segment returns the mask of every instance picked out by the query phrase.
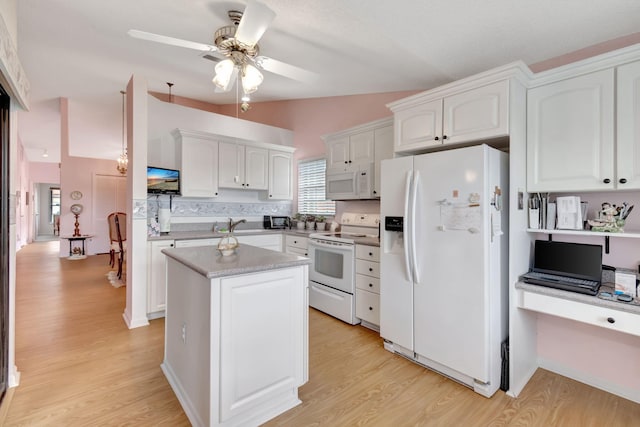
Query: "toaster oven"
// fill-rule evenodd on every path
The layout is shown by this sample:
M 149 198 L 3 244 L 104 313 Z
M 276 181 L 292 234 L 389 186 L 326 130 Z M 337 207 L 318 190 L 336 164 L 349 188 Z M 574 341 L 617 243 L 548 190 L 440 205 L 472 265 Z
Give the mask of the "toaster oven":
M 290 224 L 290 218 L 287 216 L 277 216 L 265 215 L 263 218 L 263 227 L 266 229 L 282 229 L 289 228 Z

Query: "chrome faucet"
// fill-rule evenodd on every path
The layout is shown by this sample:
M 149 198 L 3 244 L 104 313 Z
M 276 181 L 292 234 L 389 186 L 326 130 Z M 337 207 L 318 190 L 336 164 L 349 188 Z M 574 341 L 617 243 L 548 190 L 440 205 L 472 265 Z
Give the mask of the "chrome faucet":
M 232 233 L 236 226 L 241 223 L 246 223 L 246 219 L 242 219 L 235 222 L 233 222 L 232 218 L 229 218 L 229 228 L 228 226 L 229 233 Z

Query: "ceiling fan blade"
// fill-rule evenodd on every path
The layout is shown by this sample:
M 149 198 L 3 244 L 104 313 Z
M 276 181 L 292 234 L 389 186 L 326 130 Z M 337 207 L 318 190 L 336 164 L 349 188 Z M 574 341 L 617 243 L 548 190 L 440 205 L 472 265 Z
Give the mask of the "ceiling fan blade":
M 275 17 L 275 12 L 265 5 L 264 4 L 254 0 L 249 0 L 243 14 L 235 34 L 235 39 L 249 46 L 254 46 L 259 40 Z
M 257 67 L 275 74 L 281 75 L 290 79 L 306 83 L 312 83 L 318 80 L 319 76 L 317 73 L 289 64 L 283 62 L 266 56 L 259 56 L 253 59 Z
M 187 48 L 207 52 L 211 52 L 219 50 L 215 46 L 202 43 L 185 40 L 162 35 L 132 29 L 128 31 L 128 35 L 135 38 L 151 41 L 174 46 Z

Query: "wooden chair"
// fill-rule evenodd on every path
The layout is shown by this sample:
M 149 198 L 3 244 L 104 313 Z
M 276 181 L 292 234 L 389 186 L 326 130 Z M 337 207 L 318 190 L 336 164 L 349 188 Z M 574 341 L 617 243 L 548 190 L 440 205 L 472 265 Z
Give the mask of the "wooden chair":
M 119 217 L 124 216 L 125 219 L 126 217 L 125 213 L 121 215 L 117 213 L 114 217 L 117 238 L 119 251 L 118 264 L 118 279 L 122 279 L 122 273 L 125 254 L 125 248 L 123 239 L 122 235 L 120 222 Z M 126 222 L 124 222 L 122 228 L 126 229 Z
M 115 264 L 115 254 L 119 253 L 119 258 L 118 262 L 119 266 L 119 277 L 121 276 L 122 270 L 121 272 L 122 262 L 126 248 L 126 213 L 120 212 L 114 212 L 108 215 L 109 234 L 110 242 L 110 265 L 112 268 Z

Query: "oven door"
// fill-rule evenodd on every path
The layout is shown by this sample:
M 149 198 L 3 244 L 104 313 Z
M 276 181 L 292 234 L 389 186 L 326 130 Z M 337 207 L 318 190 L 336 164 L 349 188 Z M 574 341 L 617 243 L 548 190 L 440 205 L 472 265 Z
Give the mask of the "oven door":
M 312 261 L 309 276 L 310 280 L 353 295 L 355 291 L 355 252 L 353 244 L 340 243 L 323 241 L 314 239 L 309 239 L 308 248 L 309 257 Z

